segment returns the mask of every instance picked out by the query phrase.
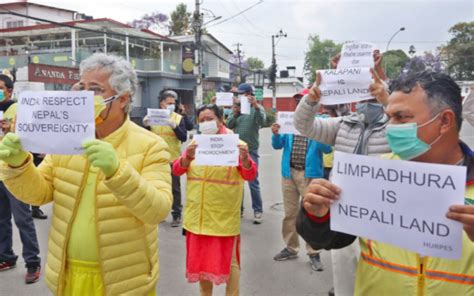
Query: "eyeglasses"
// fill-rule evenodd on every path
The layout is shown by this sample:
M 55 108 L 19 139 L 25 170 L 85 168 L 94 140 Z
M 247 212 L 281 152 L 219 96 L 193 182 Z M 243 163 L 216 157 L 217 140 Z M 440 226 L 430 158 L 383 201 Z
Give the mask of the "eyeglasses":
M 85 85 L 78 84 L 76 84 L 72 86 L 71 90 L 76 91 L 91 91 L 95 94 L 93 95 L 101 95 L 105 93 L 107 91 L 103 88 L 98 86 L 92 86 L 87 89 L 83 86 Z

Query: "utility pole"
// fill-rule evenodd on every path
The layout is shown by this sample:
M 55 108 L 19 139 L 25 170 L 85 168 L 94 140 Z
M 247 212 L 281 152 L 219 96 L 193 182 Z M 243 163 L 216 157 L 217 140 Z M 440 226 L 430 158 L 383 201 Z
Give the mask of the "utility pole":
M 238 43 L 234 45 L 237 47 L 237 51 L 239 66 L 239 83 L 243 83 L 242 68 L 241 52 L 240 47 L 243 45 L 240 43 Z
M 286 36 L 288 35 L 281 30 L 276 35 L 272 35 L 272 64 L 270 72 L 270 82 L 272 89 L 272 109 L 275 113 L 276 109 L 276 83 L 277 67 L 275 49 L 275 39 L 277 38 L 279 39 L 283 37 L 288 37 Z
M 202 17 L 200 11 L 200 4 L 201 0 L 195 0 L 195 9 L 193 17 L 193 25 L 195 36 L 195 63 L 197 70 L 195 67 L 196 81 L 196 89 L 195 104 L 196 108 L 203 104 L 203 61 L 202 38 Z

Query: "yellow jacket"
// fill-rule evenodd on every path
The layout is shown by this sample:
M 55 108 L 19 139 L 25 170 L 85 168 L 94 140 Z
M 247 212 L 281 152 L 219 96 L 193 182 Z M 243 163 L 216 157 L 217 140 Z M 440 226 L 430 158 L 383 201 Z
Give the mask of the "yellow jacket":
M 359 237 L 361 253 L 357 271 L 355 295 L 415 295 L 419 296 L 430 295 L 474 295 L 474 244 L 463 230 L 462 253 L 461 260 L 451 260 L 432 257 L 422 257 L 417 253 L 388 244 Z M 474 203 L 474 181 L 469 181 L 466 187 L 466 203 Z M 390 159 L 397 159 L 395 155 L 391 154 L 384 157 Z M 392 291 L 387 294 L 387 290 Z
M 96 205 L 97 240 L 99 247 L 100 266 L 106 295 L 144 295 L 155 288 L 159 276 L 157 224 L 169 214 L 171 206 L 171 187 L 169 157 L 166 144 L 161 138 L 127 120 L 121 127 L 103 140 L 112 144 L 115 148 L 120 159 L 119 169 L 113 177 L 106 179 L 102 172 L 97 174 Z M 37 169 L 30 159 L 27 164 L 19 168 L 9 168 L 4 162 L 0 167 L 0 177 L 14 196 L 28 204 L 39 205 L 53 202 L 53 214 L 48 245 L 48 256 L 45 279 L 52 292 L 56 295 L 61 295 L 64 287 L 65 268 L 67 246 L 71 230 L 85 184 L 90 164 L 83 155 L 68 156 L 64 155 L 48 155 Z
M 181 142 L 176 136 L 172 128 L 168 126 L 151 126 L 151 131 L 156 134 L 163 138 L 169 146 L 170 154 L 170 163 L 180 157 Z M 171 119 L 178 125 L 181 123 L 182 116 L 174 112 L 171 115 Z
M 240 215 L 243 193 L 244 178 L 240 171 L 243 167 L 211 166 L 197 166 L 193 160 L 187 170 L 187 181 L 186 202 L 184 210 L 183 228 L 195 234 L 214 236 L 234 236 L 240 234 Z M 244 173 L 250 180 L 254 179 L 256 174 L 256 164 L 251 160 L 251 168 Z M 179 175 L 184 172 L 177 168 L 176 162 L 173 168 L 175 175 Z M 246 145 L 244 141 L 240 141 L 240 145 Z

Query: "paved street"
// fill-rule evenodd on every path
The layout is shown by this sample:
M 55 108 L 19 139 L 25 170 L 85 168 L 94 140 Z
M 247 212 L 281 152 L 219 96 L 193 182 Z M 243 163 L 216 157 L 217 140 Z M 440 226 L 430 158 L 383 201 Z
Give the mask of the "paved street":
M 331 286 L 332 278 L 329 252 L 323 252 L 322 258 L 325 268 L 325 272 L 313 272 L 303 251 L 297 260 L 286 262 L 276 262 L 271 258 L 284 247 L 280 232 L 283 214 L 281 205 L 271 206 L 282 200 L 280 186 L 280 152 L 275 152 L 270 146 L 270 129 L 264 129 L 261 134 L 261 160 L 260 177 L 264 199 L 265 219 L 263 225 L 253 225 L 251 219 L 253 214 L 251 209 L 249 193 L 246 186 L 245 216 L 242 222 L 242 252 L 241 295 L 247 296 L 254 295 L 326 295 Z M 199 285 L 186 283 L 184 275 L 185 271 L 185 242 L 180 230 L 170 227 L 169 220 L 161 224 L 159 232 L 161 277 L 158 286 L 158 295 L 198 295 Z M 1 295 L 51 295 L 43 279 L 33 285 L 25 286 L 23 279 L 25 270 L 23 266 L 23 260 L 20 256 L 17 268 L 0 274 Z M 50 219 L 43 221 L 35 220 L 39 237 L 43 259 L 46 253 L 47 237 Z M 465 124 L 461 133 L 463 138 L 470 146 L 474 148 L 474 128 Z M 17 254 L 21 254 L 21 244 L 15 226 L 14 248 Z M 224 295 L 224 286 L 217 288 L 214 295 Z M 51 216 L 51 205 L 42 207 L 47 214 Z

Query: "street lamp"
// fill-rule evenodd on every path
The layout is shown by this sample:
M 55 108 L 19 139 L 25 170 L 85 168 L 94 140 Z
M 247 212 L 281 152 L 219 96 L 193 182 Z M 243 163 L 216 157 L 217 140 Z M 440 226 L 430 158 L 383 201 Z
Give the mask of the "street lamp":
M 401 27 L 400 29 L 395 32 L 389 40 L 387 44 L 386 51 L 387 52 L 389 48 L 389 46 L 391 42 L 396 35 L 402 31 L 406 30 L 405 29 L 405 27 Z
M 264 86 L 264 73 L 260 70 L 256 71 L 258 72 L 254 72 L 254 84 L 255 88 L 263 88 Z
M 261 101 L 263 100 L 263 96 L 264 78 L 264 73 L 260 70 L 256 71 L 258 72 L 254 72 L 253 81 L 254 81 L 255 91 L 254 91 L 257 101 Z

